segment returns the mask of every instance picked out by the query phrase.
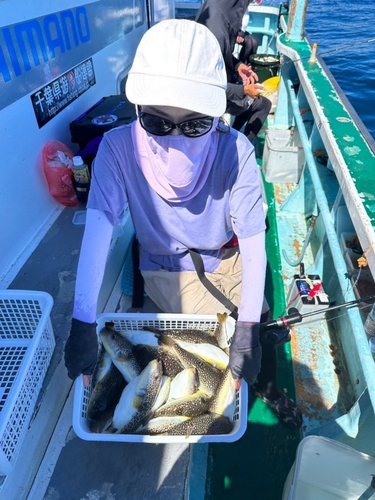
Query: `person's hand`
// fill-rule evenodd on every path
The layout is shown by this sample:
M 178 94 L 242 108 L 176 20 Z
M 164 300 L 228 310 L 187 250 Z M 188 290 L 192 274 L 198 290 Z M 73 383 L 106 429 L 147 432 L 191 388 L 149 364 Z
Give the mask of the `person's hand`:
M 82 373 L 84 376 L 84 385 L 87 386 L 90 379 L 90 376 L 93 372 L 97 361 L 98 349 L 98 343 L 96 331 L 96 323 L 86 323 L 73 318 L 72 321 L 70 333 L 65 346 L 65 365 L 67 369 L 69 378 L 74 380 Z
M 244 85 L 255 84 L 259 80 L 258 76 L 251 68 L 251 67 L 246 65 L 242 63 L 238 66 L 237 71 L 239 75 L 242 79 Z
M 235 388 L 239 389 L 242 377 L 250 386 L 254 383 L 260 370 L 262 353 L 261 346 L 259 340 L 260 323 L 255 323 L 237 321 L 230 349 L 229 364 L 235 384 Z
M 245 85 L 244 86 L 244 93 L 254 99 L 256 99 L 261 93 L 265 91 L 264 85 L 256 83 Z

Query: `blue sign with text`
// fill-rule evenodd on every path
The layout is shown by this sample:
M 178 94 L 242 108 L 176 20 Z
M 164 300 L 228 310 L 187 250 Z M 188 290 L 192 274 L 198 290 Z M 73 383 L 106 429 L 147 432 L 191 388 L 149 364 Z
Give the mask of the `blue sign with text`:
M 67 106 L 96 83 L 94 69 L 92 59 L 90 58 L 72 69 L 30 96 L 39 128 L 43 126 Z

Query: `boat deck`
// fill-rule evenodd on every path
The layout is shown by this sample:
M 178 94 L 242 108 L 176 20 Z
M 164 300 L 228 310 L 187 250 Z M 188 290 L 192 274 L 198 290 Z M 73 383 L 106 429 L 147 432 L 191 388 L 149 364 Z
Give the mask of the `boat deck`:
M 283 485 L 294 459 L 301 434 L 317 433 L 324 427 L 327 437 L 336 437 L 339 431 L 345 434 L 346 443 L 374 455 L 374 440 L 370 440 L 373 415 L 366 422 L 366 412 L 349 412 L 368 384 L 370 396 L 374 394 L 372 366 L 359 314 L 342 311 L 329 315 L 317 327 L 303 324 L 292 327 L 292 342 L 279 350 L 279 387 L 296 399 L 304 414 L 302 431 L 291 431 L 279 424 L 271 410 L 258 399 L 249 398 L 247 432 L 238 442 L 210 444 L 157 444 L 86 442 L 77 437 L 72 429 L 73 391 L 63 363 L 63 345 L 68 335 L 73 304 L 75 277 L 83 228 L 72 223 L 74 214 L 85 206 L 65 209 L 9 287 L 15 289 L 42 290 L 51 294 L 55 302 L 51 316 L 56 342 L 56 348 L 41 396 L 38 409 L 13 471 L 2 483 L 0 498 L 6 500 L 87 500 L 124 498 L 134 500 L 203 500 L 232 499 L 277 500 L 281 498 Z M 307 167 L 299 187 L 286 183 L 264 185 L 269 199 L 267 242 L 268 263 L 266 295 L 275 318 L 285 313 L 289 285 L 297 269 L 280 256 L 282 249 L 292 262 L 298 258 L 307 233 L 307 217 L 311 215 L 315 197 L 324 191 L 325 200 L 319 207 L 331 224 L 324 224 L 321 216 L 304 257 L 307 271 L 321 276 L 329 292 L 331 302 L 341 303 L 354 296 L 338 242 L 339 233 L 335 219 L 338 207 L 345 205 L 354 216 L 353 223 L 363 246 L 374 248 L 374 233 L 372 225 L 373 197 L 368 188 L 375 173 L 364 171 L 361 158 L 372 164 L 375 157 L 356 121 L 351 118 L 352 109 L 318 66 L 309 66 L 306 61 L 311 49 L 305 44 L 284 43 L 292 58 L 298 52 L 302 59 L 297 65 L 298 75 L 305 87 L 311 89 L 310 104 L 302 92 L 298 97 L 300 109 L 304 111 L 303 126 L 308 136 L 304 147 L 312 153 L 321 150 L 330 158 L 328 165 L 320 165 L 315 156 L 310 162 L 316 164 L 319 187 L 315 191 Z M 98 312 L 132 312 L 130 297 L 122 293 L 121 278 L 126 245 L 121 242 L 113 248 L 113 262 L 103 288 Z M 281 120 L 291 113 L 289 109 L 271 125 L 284 130 L 293 124 Z M 141 312 L 155 312 L 155 305 L 147 299 Z M 261 164 L 264 135 L 257 144 L 257 158 Z M 334 240 L 336 263 L 326 240 Z M 371 250 L 369 261 L 371 269 L 375 269 L 375 261 Z M 288 91 L 285 84 L 281 89 L 286 104 Z M 129 244 L 132 230 L 128 224 L 126 230 Z M 356 429 L 357 419 L 361 419 L 361 429 Z M 329 106 L 321 106 L 329 95 Z
M 284 482 L 294 460 L 296 448 L 300 439 L 299 432 L 292 431 L 281 425 L 267 405 L 250 395 L 249 401 L 248 430 L 238 442 L 217 444 L 151 444 L 92 442 L 84 441 L 75 435 L 72 427 L 73 385 L 67 376 L 63 362 L 63 345 L 68 335 L 72 311 L 76 269 L 84 226 L 73 224 L 74 214 L 85 209 L 82 205 L 76 208 L 65 208 L 42 241 L 10 285 L 9 289 L 42 290 L 51 294 L 54 299 L 51 319 L 56 339 L 56 347 L 41 395 L 39 407 L 11 474 L 5 478 L 0 494 L 0 498 L 8 500 L 54 500 L 60 498 L 69 500 L 126 498 L 137 500 L 156 498 L 162 500 L 199 500 L 234 497 L 239 500 L 248 497 L 246 491 L 253 490 L 253 498 L 272 499 L 280 498 Z M 113 287 L 107 287 L 100 301 L 101 312 L 135 312 L 131 307 L 131 297 L 122 294 L 122 270 Z M 279 350 L 280 387 L 293 396 L 294 390 L 290 350 L 289 345 Z M 285 306 L 283 284 L 279 271 L 268 275 L 269 301 L 279 315 Z M 136 312 L 159 312 L 156 306 L 147 297 L 143 307 Z M 277 257 L 273 251 L 269 268 L 280 269 L 280 263 L 271 261 Z M 273 246 L 276 235 L 269 229 L 268 244 Z
M 63 345 L 68 335 L 72 311 L 76 269 L 84 225 L 77 226 L 72 223 L 74 214 L 85 206 L 74 208 L 65 208 L 46 236 L 11 284 L 10 289 L 42 290 L 51 294 L 54 299 L 51 319 L 56 339 L 56 347 L 45 382 L 38 412 L 32 423 L 13 470 L 5 479 L 0 493 L 0 497 L 5 500 L 18 500 L 26 498 L 35 500 L 63 498 L 69 500 L 100 498 L 124 498 L 139 499 L 156 498 L 161 500 L 185 498 L 186 481 L 190 457 L 190 447 L 185 444 L 155 445 L 131 443 L 110 443 L 86 442 L 77 437 L 72 429 L 73 393 L 72 384 L 63 365 Z M 131 311 L 131 298 L 122 294 L 119 280 L 105 302 L 104 311 Z M 147 298 L 142 312 L 158 312 L 157 307 Z M 48 442 L 43 442 L 43 434 L 48 435 Z

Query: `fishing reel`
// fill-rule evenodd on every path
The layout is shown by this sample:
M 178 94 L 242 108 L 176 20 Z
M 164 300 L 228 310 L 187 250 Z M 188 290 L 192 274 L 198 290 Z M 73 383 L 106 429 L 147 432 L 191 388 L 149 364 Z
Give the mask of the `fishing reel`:
M 285 344 L 291 340 L 290 329 L 288 328 L 289 324 L 292 324 L 296 322 L 295 319 L 302 321 L 302 317 L 299 313 L 297 309 L 291 308 L 288 312 L 288 318 L 293 318 L 292 322 L 288 324 L 284 324 L 281 318 L 275 320 L 271 320 L 260 324 L 260 339 L 262 345 L 275 346 L 281 346 Z
M 289 328 L 281 327 L 269 327 L 265 326 L 263 329 L 261 324 L 260 335 L 260 340 L 262 345 L 275 346 L 281 346 L 285 344 L 291 340 L 291 337 Z

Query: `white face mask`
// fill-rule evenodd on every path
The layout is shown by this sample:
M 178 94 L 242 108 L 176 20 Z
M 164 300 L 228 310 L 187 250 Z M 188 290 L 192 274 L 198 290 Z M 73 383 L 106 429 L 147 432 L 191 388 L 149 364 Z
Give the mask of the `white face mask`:
M 192 183 L 199 173 L 206 160 L 209 150 L 208 146 L 212 140 L 210 132 L 201 137 L 195 138 L 190 138 L 183 135 L 149 136 L 147 139 L 150 148 L 154 155 L 150 160 L 156 168 L 172 187 L 179 188 L 183 188 Z
M 142 128 L 137 120 L 132 125 L 132 135 L 135 146 L 135 154 L 137 162 L 151 187 L 161 196 L 167 200 L 176 202 L 185 201 L 192 198 L 202 187 L 207 178 L 217 151 L 218 137 L 216 130 L 219 119 L 215 119 L 211 131 L 201 137 L 191 138 L 181 135 L 175 135 L 157 136 L 149 134 Z

